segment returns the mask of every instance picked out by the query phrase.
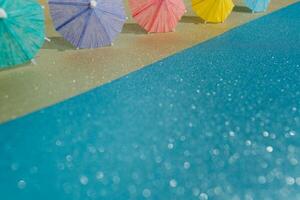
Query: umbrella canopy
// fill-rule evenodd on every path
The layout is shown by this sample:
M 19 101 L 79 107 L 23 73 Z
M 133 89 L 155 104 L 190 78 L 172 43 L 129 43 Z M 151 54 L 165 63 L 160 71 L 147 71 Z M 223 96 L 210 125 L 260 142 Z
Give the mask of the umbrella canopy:
M 43 44 L 45 35 L 44 32 L 44 15 L 43 10 L 39 4 L 34 0 L 0 0 L 0 68 L 11 66 L 24 63 L 33 59 L 36 54 Z
M 217 23 L 224 22 L 226 19 L 230 14 L 234 6 L 232 0 L 192 0 L 192 7 L 195 13 L 207 22 Z
M 50 11 L 56 30 L 62 34 L 64 38 L 78 48 L 95 48 L 110 45 L 116 37 L 122 30 L 122 28 L 126 20 L 125 12 L 122 0 L 49 0 Z
M 269 5 L 270 1 L 271 0 L 245 0 L 245 3 L 247 6 L 248 7 L 254 12 L 261 12 L 266 11 Z
M 167 32 L 174 31 L 176 26 L 178 22 L 186 11 L 185 5 L 182 0 L 129 0 L 129 4 L 131 11 L 133 17 L 141 27 L 142 27 L 148 32 Z

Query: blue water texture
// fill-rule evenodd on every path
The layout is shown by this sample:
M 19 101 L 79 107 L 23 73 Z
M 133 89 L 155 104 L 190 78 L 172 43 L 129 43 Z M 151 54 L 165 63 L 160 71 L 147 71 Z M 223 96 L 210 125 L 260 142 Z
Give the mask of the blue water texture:
M 222 35 L 162 60 L 110 83 L 58 104 L 1 125 L 0 130 L 0 198 L 4 200 L 86 200 L 91 199 L 112 200 L 135 199 L 172 200 L 283 200 L 293 200 L 300 199 L 300 51 L 300 3 L 296 3 L 281 10 L 237 28 Z

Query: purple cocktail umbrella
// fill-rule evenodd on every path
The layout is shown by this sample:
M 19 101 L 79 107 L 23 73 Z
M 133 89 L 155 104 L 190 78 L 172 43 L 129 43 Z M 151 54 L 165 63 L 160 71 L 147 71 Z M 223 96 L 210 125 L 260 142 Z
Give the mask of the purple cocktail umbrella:
M 126 16 L 122 0 L 49 0 L 50 11 L 56 30 L 62 34 L 64 38 L 78 48 L 95 48 L 110 45 L 116 37 L 121 31 L 126 20 Z

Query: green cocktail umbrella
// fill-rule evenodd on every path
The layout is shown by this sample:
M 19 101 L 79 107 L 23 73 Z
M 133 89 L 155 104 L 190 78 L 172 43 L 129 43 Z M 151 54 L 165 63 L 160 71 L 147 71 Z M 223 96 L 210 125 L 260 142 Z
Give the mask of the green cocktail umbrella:
M 0 68 L 21 64 L 29 61 L 33 59 L 38 51 L 42 46 L 44 42 L 45 34 L 44 30 L 45 28 L 44 17 L 44 13 L 42 7 L 34 0 L 0 0 Z

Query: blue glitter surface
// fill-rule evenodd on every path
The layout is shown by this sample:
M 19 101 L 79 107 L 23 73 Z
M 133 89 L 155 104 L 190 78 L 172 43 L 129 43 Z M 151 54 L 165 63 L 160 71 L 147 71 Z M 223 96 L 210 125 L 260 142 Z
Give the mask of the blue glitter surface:
M 300 2 L 272 14 L 235 29 L 223 35 L 162 60 L 134 73 L 74 98 L 10 122 L 0 125 L 0 198 L 7 200 L 33 199 L 54 200 L 75 200 L 98 199 L 109 200 L 132 199 L 190 200 L 194 199 L 207 200 L 263 200 L 300 200 L 300 44 Z

